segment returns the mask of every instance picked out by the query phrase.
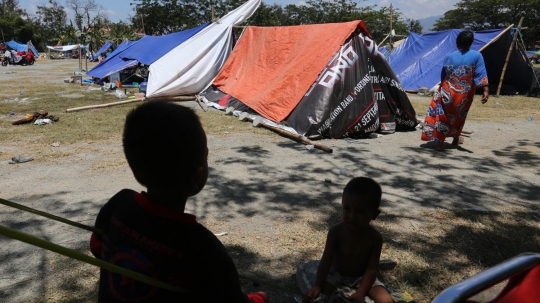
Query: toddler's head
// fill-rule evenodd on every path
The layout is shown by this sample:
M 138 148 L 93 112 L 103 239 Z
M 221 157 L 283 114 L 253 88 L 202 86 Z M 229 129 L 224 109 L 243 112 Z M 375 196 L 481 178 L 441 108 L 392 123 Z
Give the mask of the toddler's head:
M 380 211 L 379 209 L 382 193 L 381 187 L 377 182 L 370 178 L 362 177 L 358 177 L 351 180 L 346 186 L 343 192 L 342 200 L 343 216 L 343 220 L 348 227 L 352 229 L 359 229 L 366 226 L 379 215 Z

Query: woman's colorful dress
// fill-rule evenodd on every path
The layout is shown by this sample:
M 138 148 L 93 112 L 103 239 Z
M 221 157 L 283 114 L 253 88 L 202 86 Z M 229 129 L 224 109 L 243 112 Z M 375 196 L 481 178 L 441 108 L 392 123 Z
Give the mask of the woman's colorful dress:
M 441 72 L 441 84 L 439 88 L 435 93 L 427 112 L 423 129 L 421 139 L 425 141 L 439 141 L 443 142 L 448 137 L 459 137 L 462 130 L 477 87 L 488 85 L 488 80 L 483 58 L 480 52 L 472 50 L 459 50 L 448 55 L 445 60 L 443 68 Z

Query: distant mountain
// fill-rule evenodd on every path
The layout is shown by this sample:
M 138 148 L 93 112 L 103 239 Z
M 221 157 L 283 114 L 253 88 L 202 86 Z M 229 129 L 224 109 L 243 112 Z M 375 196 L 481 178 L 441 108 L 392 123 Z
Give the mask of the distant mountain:
M 433 16 L 421 19 L 418 19 L 418 20 L 423 28 L 423 33 L 431 32 L 432 31 L 431 29 L 433 28 L 436 21 L 437 20 L 445 16 L 441 15 L 437 15 L 439 16 Z

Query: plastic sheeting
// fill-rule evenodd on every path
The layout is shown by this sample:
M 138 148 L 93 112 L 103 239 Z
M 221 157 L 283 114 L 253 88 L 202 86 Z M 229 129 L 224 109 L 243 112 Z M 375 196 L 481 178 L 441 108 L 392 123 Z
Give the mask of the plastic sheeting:
M 108 60 L 101 65 L 96 67 L 87 73 L 87 75 L 103 78 L 113 73 L 141 63 L 149 65 L 154 62 L 172 49 L 181 44 L 208 26 L 208 22 L 195 28 L 163 36 L 144 36 L 134 44 L 118 52 L 114 52 L 107 57 Z
M 391 52 L 387 59 L 392 68 L 399 78 L 405 90 L 417 90 L 422 87 L 429 88 L 433 87 L 441 80 L 440 75 L 446 55 L 456 50 L 456 39 L 461 30 L 455 29 L 429 33 L 422 35 L 411 33 L 405 41 Z M 497 87 L 506 56 L 511 42 L 511 32 L 507 32 L 487 47 L 482 52 L 488 73 L 490 88 L 493 86 Z M 522 91 L 528 89 L 519 83 L 530 84 L 532 72 L 520 55 L 518 51 L 514 49 L 508 68 L 516 71 L 511 72 L 507 71 L 505 75 L 506 82 L 511 82 L 516 89 Z M 474 32 L 475 39 L 470 49 L 479 50 L 503 31 L 502 29 L 490 30 Z
M 232 26 L 243 23 L 256 11 L 262 0 L 250 0 L 210 25 L 187 41 L 181 44 L 150 65 L 147 93 L 147 97 L 172 96 L 199 93 L 210 84 L 228 58 L 233 46 Z
M 84 45 L 76 44 L 75 45 L 57 46 L 47 46 L 48 49 L 55 51 L 62 52 L 74 50 L 79 48 L 80 46 L 83 50 L 85 47 Z
M 37 50 L 33 45 L 31 41 L 30 41 L 25 44 L 17 42 L 13 40 L 12 40 L 5 43 L 7 45 L 11 48 L 17 51 L 27 51 L 27 46 L 33 52 L 36 57 L 40 55 L 39 54 Z
M 229 59 L 216 78 L 213 84 L 220 90 L 240 100 L 263 116 L 273 121 L 280 122 L 288 116 L 333 56 L 354 31 L 360 28 L 367 33 L 363 20 L 344 23 L 323 24 L 281 27 L 248 27 Z
M 106 41 L 104 45 L 89 59 L 93 60 L 97 59 L 99 55 L 100 55 L 104 52 L 110 47 L 112 46 L 112 42 L 108 41 Z
M 129 41 L 125 40 L 101 62 L 97 64 L 94 68 L 87 72 L 87 75 L 99 78 L 103 78 L 109 76 L 109 75 L 118 71 L 137 64 L 135 60 L 133 60 L 126 62 L 117 56 L 123 51 L 137 43 L 139 41 Z

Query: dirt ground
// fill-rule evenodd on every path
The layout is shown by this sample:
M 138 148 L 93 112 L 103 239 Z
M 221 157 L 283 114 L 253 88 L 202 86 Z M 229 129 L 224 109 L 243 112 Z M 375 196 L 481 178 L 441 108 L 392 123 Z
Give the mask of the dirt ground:
M 208 137 L 210 174 L 207 185 L 201 193 L 188 201 L 187 210 L 215 233 L 227 232 L 221 239 L 235 260 L 241 273 L 254 276 L 293 288 L 295 269 L 300 263 L 321 257 L 325 229 L 339 220 L 341 191 L 352 176 L 369 176 L 381 183 L 384 194 L 380 222 L 385 243 L 407 241 L 407 237 L 393 238 L 400 231 L 384 229 L 390 223 L 408 233 L 427 234 L 423 227 L 427 217 L 437 210 L 459 211 L 465 209 L 500 212 L 512 206 L 536 209 L 540 192 L 540 138 L 537 134 L 539 129 L 540 113 L 533 113 L 536 120 L 521 119 L 487 123 L 467 122 L 466 129 L 475 132 L 466 138 L 461 148 L 436 152 L 420 139 L 420 131 L 402 132 L 364 140 L 323 140 L 319 142 L 333 148 L 331 155 L 318 150 L 307 150 L 305 146 L 274 134 L 234 133 L 225 132 Z M 74 156 L 53 160 L 42 159 L 22 164 L 7 164 L 10 158 L 17 155 L 33 156 L 17 146 L 17 142 L 4 142 L 0 137 L 0 190 L 1 198 L 85 224 L 92 225 L 101 206 L 118 191 L 124 188 L 143 190 L 133 177 L 122 155 L 119 135 L 111 140 L 70 145 L 61 148 L 83 150 Z M 90 266 L 82 267 L 78 263 L 36 247 L 0 236 L 0 302 L 73 302 L 94 301 L 98 270 Z M 90 234 L 86 231 L 31 214 L 0 205 L 0 224 L 19 230 L 70 248 L 86 251 Z M 272 302 L 294 302 L 292 293 L 276 291 L 244 281 L 245 290 L 264 290 L 273 295 Z M 314 239 L 304 239 L 307 229 L 320 230 Z M 395 258 L 386 243 L 383 255 Z M 195 103 L 183 103 L 198 110 Z M 0 73 L 0 81 L 7 74 Z M 70 298 L 70 291 L 78 296 Z M 424 108 L 415 110 L 423 114 Z M 294 246 L 295 241 L 303 246 Z

